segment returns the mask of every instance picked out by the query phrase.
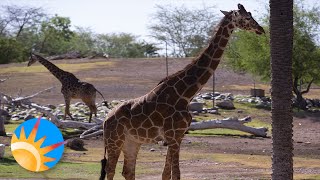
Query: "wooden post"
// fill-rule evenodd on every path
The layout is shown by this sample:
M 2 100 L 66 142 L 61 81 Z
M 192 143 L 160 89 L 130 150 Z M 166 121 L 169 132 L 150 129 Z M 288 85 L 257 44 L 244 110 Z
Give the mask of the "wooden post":
M 213 87 L 212 88 L 213 94 L 214 96 L 215 90 L 215 70 L 213 73 L 212 79 L 213 77 Z M 213 109 L 215 105 L 215 98 L 214 97 L 212 98 L 212 102 L 213 106 L 212 104 L 213 108 L 212 106 Z

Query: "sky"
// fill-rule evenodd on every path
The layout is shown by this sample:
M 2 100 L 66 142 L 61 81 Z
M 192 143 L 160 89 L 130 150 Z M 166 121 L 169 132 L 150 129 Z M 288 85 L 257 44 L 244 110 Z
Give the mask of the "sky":
M 130 33 L 145 38 L 151 34 L 148 28 L 152 21 L 152 15 L 156 10 L 155 5 L 175 6 L 179 6 L 183 5 L 190 8 L 200 8 L 204 6 L 215 6 L 218 14 L 220 10 L 230 11 L 229 10 L 237 9 L 237 4 L 240 3 L 244 5 L 247 11 L 251 12 L 254 18 L 258 20 L 261 15 L 266 12 L 265 8 L 269 2 L 268 0 L 210 0 L 212 1 L 204 0 L 0 0 L 0 6 L 5 5 L 13 5 L 37 7 L 42 7 L 46 13 L 52 15 L 57 14 L 60 16 L 69 17 L 73 26 L 78 26 L 90 28 L 94 33 L 108 33 L 121 32 Z M 305 0 L 305 3 L 311 5 L 317 1 L 315 0 Z

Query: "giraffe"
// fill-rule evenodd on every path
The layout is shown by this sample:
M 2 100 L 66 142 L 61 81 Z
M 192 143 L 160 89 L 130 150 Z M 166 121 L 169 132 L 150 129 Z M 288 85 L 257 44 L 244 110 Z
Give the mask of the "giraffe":
M 135 179 L 135 168 L 137 155 L 141 145 L 145 143 L 154 143 L 163 142 L 167 147 L 167 153 L 162 178 L 164 180 L 174 179 L 175 180 L 180 179 L 179 158 L 180 145 L 183 137 L 189 126 L 192 118 L 188 110 L 188 105 L 192 99 L 201 89 L 206 83 L 216 69 L 232 32 L 237 28 L 253 32 L 259 35 L 265 33 L 263 29 L 244 8 L 241 4 L 238 4 L 238 10 L 228 11 L 220 11 L 225 15 L 217 26 L 213 35 L 208 45 L 197 58 L 180 71 L 163 79 L 157 86 L 148 93 L 138 98 L 124 102 L 112 110 L 108 115 L 103 125 L 105 150 L 104 157 L 101 161 L 102 166 L 100 180 L 105 179 L 106 174 L 108 180 L 112 180 L 115 174 L 115 169 L 121 150 L 124 155 L 124 161 L 122 174 L 126 180 L 131 180 Z
M 31 56 L 28 63 L 28 66 L 30 66 L 37 61 L 47 68 L 61 83 L 62 84 L 61 93 L 63 94 L 65 102 L 65 110 L 64 119 L 66 119 L 67 114 L 73 121 L 74 119 L 71 114 L 69 109 L 70 107 L 70 102 L 72 98 L 75 99 L 82 99 L 83 102 L 89 107 L 90 111 L 89 119 L 89 123 L 91 123 L 92 116 L 93 112 L 97 117 L 97 108 L 95 104 L 96 92 L 97 92 L 101 95 L 104 100 L 103 102 L 106 106 L 107 104 L 101 92 L 98 91 L 92 84 L 80 81 L 75 75 L 69 72 L 63 70 L 59 68 L 55 65 L 46 59 L 39 55 L 31 52 Z

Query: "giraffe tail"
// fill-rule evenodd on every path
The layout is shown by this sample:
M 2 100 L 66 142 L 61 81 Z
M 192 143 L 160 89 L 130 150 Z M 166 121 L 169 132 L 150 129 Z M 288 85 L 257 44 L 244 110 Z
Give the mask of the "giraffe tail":
M 106 146 L 105 148 L 104 157 L 101 161 L 101 174 L 99 180 L 104 180 L 106 176 L 107 171 L 106 173 L 106 167 L 108 162 L 106 158 Z
M 101 103 L 104 104 L 107 108 L 111 109 L 108 104 L 108 103 L 105 99 L 101 92 L 96 89 L 96 91 L 100 94 L 104 101 Z

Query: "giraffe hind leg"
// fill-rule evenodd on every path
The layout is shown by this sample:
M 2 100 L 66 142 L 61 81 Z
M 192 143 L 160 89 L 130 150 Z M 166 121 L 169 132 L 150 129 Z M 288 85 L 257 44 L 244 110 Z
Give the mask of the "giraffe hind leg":
M 92 114 L 96 114 L 94 115 L 97 116 L 97 108 L 95 104 L 95 99 L 91 97 L 90 98 L 86 97 L 84 97 L 83 99 L 82 97 L 82 101 L 89 107 L 90 112 L 89 119 L 89 123 L 91 123 L 92 115 Z
M 124 161 L 122 175 L 126 180 L 134 180 L 135 178 L 135 170 L 137 155 L 140 148 L 141 144 L 135 142 L 131 140 L 126 139 L 124 143 L 123 151 L 124 157 Z

